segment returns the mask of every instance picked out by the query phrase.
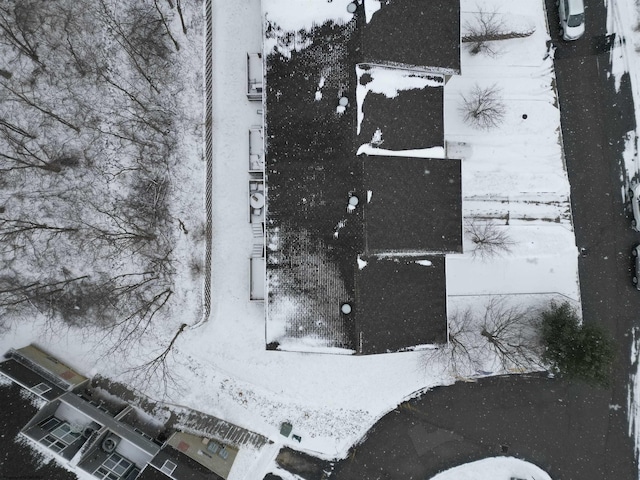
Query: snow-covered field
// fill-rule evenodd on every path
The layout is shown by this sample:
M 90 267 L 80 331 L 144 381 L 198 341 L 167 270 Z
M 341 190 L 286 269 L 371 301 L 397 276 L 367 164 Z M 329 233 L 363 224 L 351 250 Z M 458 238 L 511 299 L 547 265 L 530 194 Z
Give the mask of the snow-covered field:
M 408 352 L 365 357 L 265 351 L 264 304 L 249 301 L 249 258 L 253 238 L 248 219 L 248 128 L 262 122 L 261 105 L 246 99 L 246 53 L 262 49 L 261 0 L 234 2 L 213 0 L 214 69 L 214 140 L 212 312 L 208 321 L 193 329 L 187 328 L 177 341 L 170 359 L 175 382 L 169 402 L 211 414 L 268 436 L 277 443 L 260 452 L 244 451 L 237 459 L 229 480 L 260 478 L 282 443 L 327 458 L 341 457 L 382 416 L 399 403 L 434 386 L 454 383 L 455 377 L 443 360 L 434 359 L 426 365 L 424 353 Z M 512 240 L 511 252 L 485 261 L 473 257 L 471 239 L 465 238 L 465 254 L 447 261 L 447 284 L 449 309 L 469 307 L 483 309 L 491 295 L 502 295 L 526 308 L 541 308 L 553 298 L 579 306 L 577 255 L 570 214 L 569 185 L 563 164 L 557 103 L 552 85 L 553 63 L 546 50 L 547 32 L 542 0 L 522 2 L 462 0 L 462 25 L 480 6 L 490 9 L 496 6 L 508 22 L 535 26 L 535 33 L 529 37 L 499 42 L 497 56 L 471 55 L 466 47 L 461 48 L 462 76 L 452 78 L 445 88 L 445 137 L 449 157 L 463 159 L 463 212 L 466 217 L 491 218 Z M 74 329 L 54 329 L 44 336 L 33 323 L 21 323 L 0 339 L 0 350 L 21 346 L 33 340 L 83 373 L 121 378 L 122 368 L 97 357 L 95 346 Z M 495 85 L 501 90 L 506 108 L 504 123 L 491 131 L 478 131 L 463 123 L 459 107 L 461 96 L 475 85 Z M 295 16 L 288 15 L 285 29 L 296 29 L 326 19 L 327 10 L 302 9 L 307 16 L 300 24 Z M 341 16 L 346 10 L 347 0 L 301 0 L 299 4 L 329 5 Z M 293 433 L 303 438 L 299 444 L 278 434 L 281 422 L 293 423 Z M 286 0 L 263 0 L 262 6 L 268 14 L 291 4 Z M 163 392 L 150 386 L 145 393 L 157 399 Z M 488 358 L 483 372 L 495 371 L 494 359 Z M 143 344 L 139 357 L 148 356 L 154 347 Z M 203 178 L 195 173 L 191 181 L 200 183 Z M 198 309 L 184 307 L 191 314 Z

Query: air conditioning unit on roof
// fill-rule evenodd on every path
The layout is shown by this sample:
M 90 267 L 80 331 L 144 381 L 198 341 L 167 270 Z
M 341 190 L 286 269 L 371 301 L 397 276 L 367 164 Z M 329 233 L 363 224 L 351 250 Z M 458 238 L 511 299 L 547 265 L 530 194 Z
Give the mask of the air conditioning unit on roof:
M 102 450 L 107 453 L 111 453 L 114 452 L 118 445 L 120 441 L 120 438 L 114 435 L 109 435 L 102 441 L 101 446 Z

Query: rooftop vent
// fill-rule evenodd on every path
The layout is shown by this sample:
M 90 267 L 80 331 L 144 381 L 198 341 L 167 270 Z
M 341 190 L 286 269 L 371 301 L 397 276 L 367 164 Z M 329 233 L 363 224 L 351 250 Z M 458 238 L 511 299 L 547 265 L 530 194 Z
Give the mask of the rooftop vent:
M 104 452 L 109 453 L 113 453 L 117 447 L 120 440 L 119 438 L 113 435 L 108 435 L 102 442 L 101 447 Z

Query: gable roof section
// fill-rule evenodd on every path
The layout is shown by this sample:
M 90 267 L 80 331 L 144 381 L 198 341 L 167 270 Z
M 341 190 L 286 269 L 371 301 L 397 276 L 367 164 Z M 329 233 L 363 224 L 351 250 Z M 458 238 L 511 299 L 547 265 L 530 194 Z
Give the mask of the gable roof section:
M 357 273 L 355 312 L 356 333 L 358 337 L 359 353 L 369 354 L 384 353 L 401 350 L 410 346 L 445 343 L 447 338 L 447 326 L 445 260 L 443 256 L 395 257 L 375 257 L 363 258 L 368 264 Z
M 170 446 L 165 446 L 152 460 L 145 468 L 137 479 L 138 480 L 224 480 L 222 477 L 204 467 L 194 460 L 176 450 Z M 163 473 L 162 470 L 164 463 L 175 465 L 175 469 L 170 473 Z
M 365 64 L 361 64 L 356 67 L 356 73 L 358 80 L 356 91 L 358 122 L 358 144 L 363 145 L 368 144 L 369 148 L 397 151 L 416 150 L 431 150 L 430 156 L 444 156 L 444 76 Z
M 0 363 L 0 374 L 2 374 L 46 400 L 52 400 L 65 391 L 70 391 L 88 383 L 88 379 L 76 372 L 66 365 L 32 344 L 19 349 L 11 349 L 5 354 L 6 360 Z M 43 394 L 36 388 L 41 382 L 51 388 Z
M 369 156 L 364 158 L 364 188 L 367 198 L 364 203 L 365 235 L 366 253 L 401 252 L 458 253 L 462 252 L 461 167 L 460 160 Z
M 13 359 L 9 359 L 0 363 L 0 374 L 4 375 L 22 387 L 34 393 L 38 391 L 35 387 L 43 383 L 50 389 L 41 393 L 37 393 L 40 397 L 48 401 L 53 400 L 66 391 L 49 378 L 51 377 L 46 377 L 34 370 Z
M 411 67 L 436 73 L 451 74 L 460 74 L 460 0 L 393 0 L 387 4 L 381 4 L 380 10 L 374 13 L 369 23 L 362 27 L 361 38 L 364 62 Z

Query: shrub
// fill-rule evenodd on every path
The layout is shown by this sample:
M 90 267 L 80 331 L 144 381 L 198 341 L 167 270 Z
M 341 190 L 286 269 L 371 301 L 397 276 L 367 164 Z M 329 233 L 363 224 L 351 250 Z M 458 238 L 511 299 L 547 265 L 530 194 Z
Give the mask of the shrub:
M 614 349 L 613 342 L 603 328 L 595 324 L 580 325 L 576 311 L 566 302 L 559 305 L 552 304 L 550 308 L 542 313 L 542 338 L 546 349 L 543 358 L 550 366 L 552 371 L 566 377 L 581 380 L 589 384 L 604 386 L 608 385 L 611 367 L 614 356 Z

